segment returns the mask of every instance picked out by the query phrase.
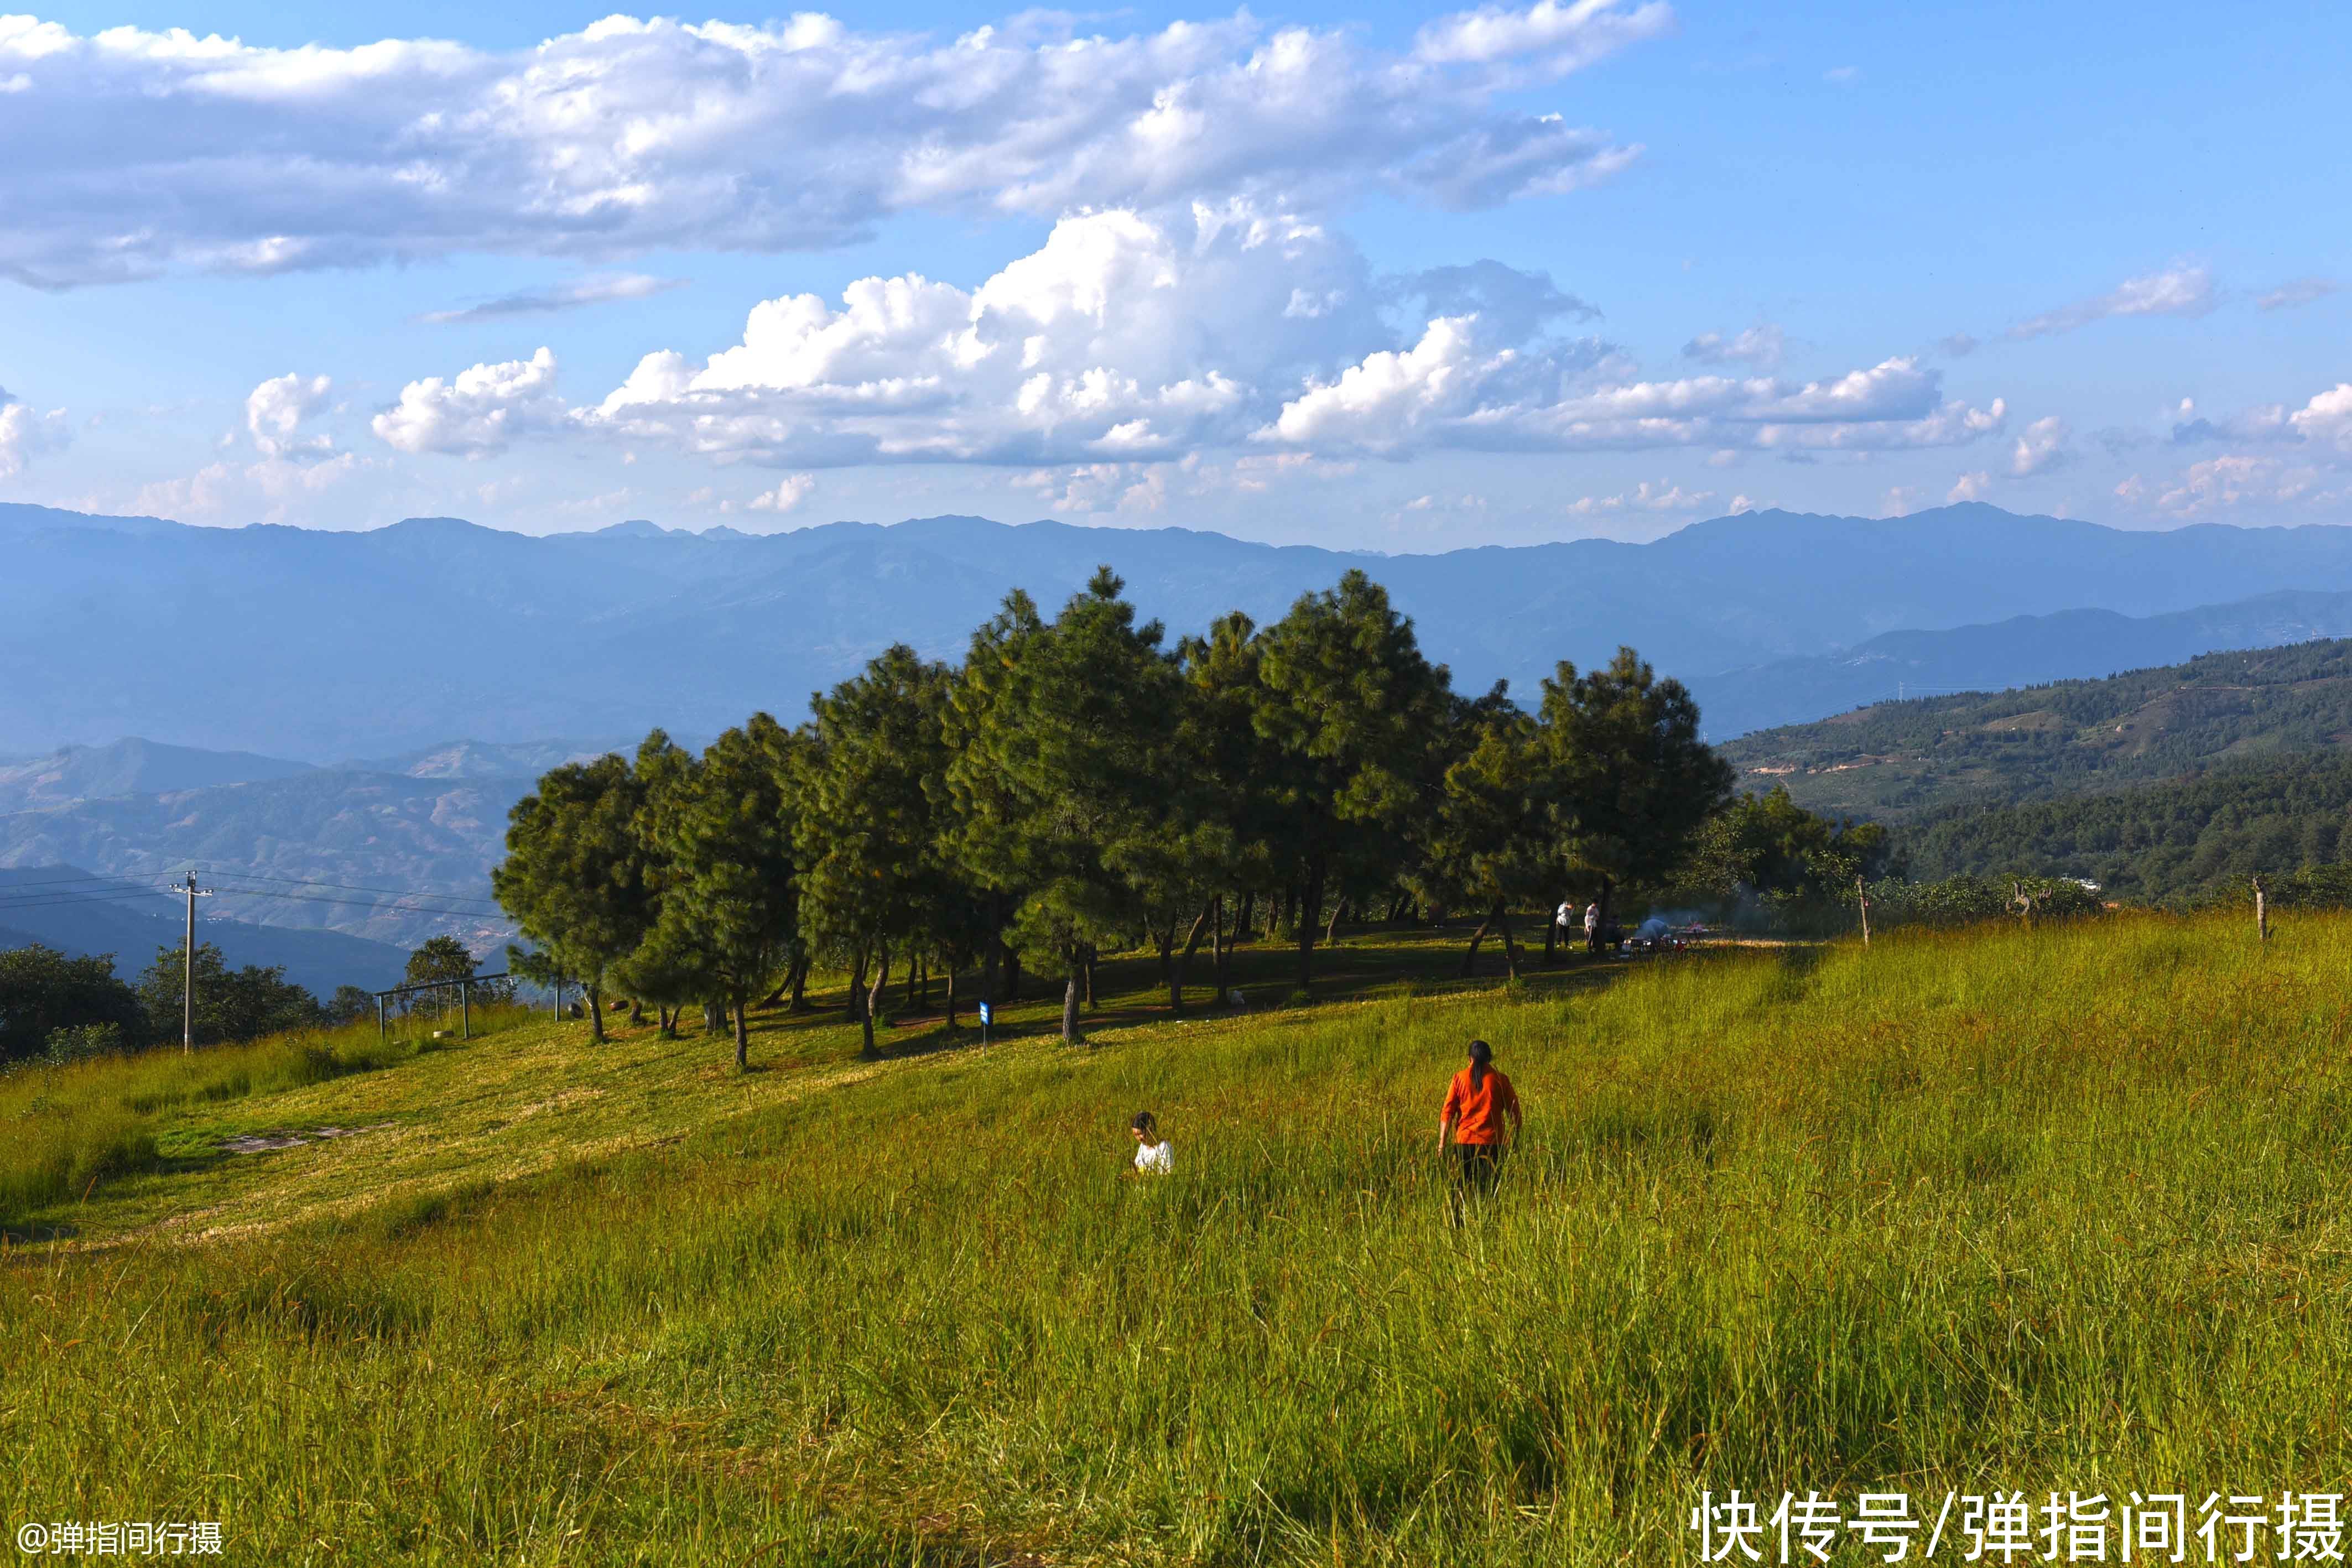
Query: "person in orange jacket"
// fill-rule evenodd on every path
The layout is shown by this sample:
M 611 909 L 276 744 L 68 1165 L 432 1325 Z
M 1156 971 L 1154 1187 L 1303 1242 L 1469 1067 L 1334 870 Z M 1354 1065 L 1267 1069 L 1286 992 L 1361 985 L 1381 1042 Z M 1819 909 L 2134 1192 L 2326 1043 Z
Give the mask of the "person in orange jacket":
M 1465 1191 L 1482 1197 L 1493 1192 L 1501 1159 L 1523 1124 L 1520 1103 L 1507 1076 L 1492 1067 L 1492 1049 L 1484 1040 L 1473 1040 L 1468 1050 L 1469 1064 L 1453 1078 L 1444 1103 L 1439 1129 L 1441 1145 L 1454 1152 L 1454 1215 L 1459 1224 Z

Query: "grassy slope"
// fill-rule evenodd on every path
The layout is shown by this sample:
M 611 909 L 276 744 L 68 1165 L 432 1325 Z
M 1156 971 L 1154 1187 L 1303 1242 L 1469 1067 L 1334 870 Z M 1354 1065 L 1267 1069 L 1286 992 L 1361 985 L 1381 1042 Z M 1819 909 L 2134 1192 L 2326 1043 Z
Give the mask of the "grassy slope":
M 2340 917 L 2294 921 L 2262 952 L 2228 925 L 2147 916 L 2066 930 L 1905 936 L 1872 950 L 1670 961 L 1596 985 L 1402 995 L 1179 1025 L 1134 1008 L 1087 1052 L 1034 1039 L 859 1066 L 839 1025 L 765 1030 L 749 1081 L 717 1071 L 718 1042 L 587 1049 L 576 1027 L 530 1026 L 464 1049 L 205 1113 L 220 1127 L 394 1122 L 383 1134 L 100 1186 L 69 1243 L 17 1250 L 1 1270 L 0 1437 L 7 1518 L 218 1517 L 236 1561 L 976 1563 L 1553 1563 L 1682 1559 L 1681 1517 L 1698 1488 L 2336 1490 L 2352 1472 L 2339 1394 L 2352 1370 L 2344 1193 L 2352 1170 Z M 1470 1032 L 1493 1040 L 1534 1118 L 1496 1204 L 1453 1230 L 1430 1146 L 1435 1099 Z M 1123 1183 L 1125 1114 L 1148 1103 L 1177 1145 L 1174 1178 Z M 1357 956 L 1360 982 L 1408 964 Z
M 1877 705 L 1828 720 L 1745 736 L 1723 747 L 1750 789 L 1783 784 L 1796 800 L 1811 809 L 1894 821 L 1913 821 L 1963 804 L 2023 802 L 2180 779 L 2221 766 L 2340 749 L 2352 733 L 2352 640 L 2204 656 L 2184 664 L 1994 694 L 1979 693 Z

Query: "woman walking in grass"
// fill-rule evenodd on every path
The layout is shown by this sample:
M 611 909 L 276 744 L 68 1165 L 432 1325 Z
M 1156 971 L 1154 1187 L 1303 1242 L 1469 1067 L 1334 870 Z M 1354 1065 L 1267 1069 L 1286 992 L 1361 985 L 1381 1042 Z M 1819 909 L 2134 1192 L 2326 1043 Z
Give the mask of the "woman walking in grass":
M 1468 1048 L 1469 1064 L 1454 1077 L 1444 1103 L 1440 1129 L 1441 1145 L 1451 1148 L 1454 1158 L 1453 1197 L 1454 1220 L 1461 1222 L 1465 1190 L 1483 1197 L 1493 1191 L 1501 1158 L 1523 1124 L 1520 1104 L 1508 1078 L 1492 1066 L 1492 1049 L 1484 1040 L 1474 1040 Z
M 1167 1175 L 1172 1173 L 1172 1150 L 1171 1145 L 1160 1134 L 1154 1114 L 1149 1111 L 1139 1111 L 1132 1117 L 1130 1127 L 1137 1147 L 1133 1169 L 1138 1175 Z

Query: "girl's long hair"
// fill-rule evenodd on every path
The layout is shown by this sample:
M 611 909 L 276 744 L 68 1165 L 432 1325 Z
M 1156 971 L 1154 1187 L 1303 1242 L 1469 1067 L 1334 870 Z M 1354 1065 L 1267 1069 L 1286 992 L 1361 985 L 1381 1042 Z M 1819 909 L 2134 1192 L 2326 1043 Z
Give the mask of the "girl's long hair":
M 1483 1084 L 1485 1076 L 1491 1071 L 1492 1051 L 1488 1043 L 1482 1040 L 1474 1040 L 1470 1044 L 1468 1052 L 1471 1064 L 1469 1070 L 1473 1090 L 1478 1090 Z
M 1150 1140 L 1156 1143 L 1158 1139 L 1156 1118 L 1150 1111 L 1139 1111 L 1132 1117 L 1131 1125 L 1133 1129 L 1141 1133 Z

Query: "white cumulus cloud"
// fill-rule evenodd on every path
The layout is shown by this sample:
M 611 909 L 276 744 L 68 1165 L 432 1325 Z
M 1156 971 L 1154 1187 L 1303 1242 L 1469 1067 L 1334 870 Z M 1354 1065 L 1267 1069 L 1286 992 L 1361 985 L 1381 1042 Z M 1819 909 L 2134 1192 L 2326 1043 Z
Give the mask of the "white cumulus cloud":
M 1042 246 L 972 289 L 912 274 L 856 281 L 835 302 L 809 294 L 766 300 L 751 310 L 741 342 L 698 363 L 672 350 L 646 354 L 622 386 L 579 416 L 585 425 L 634 440 L 663 440 L 707 455 L 803 466 L 905 461 L 1118 462 L 1170 458 L 1240 438 L 1275 405 L 1272 400 L 1338 353 L 1356 355 L 1385 334 L 1366 267 L 1352 246 L 1320 225 L 1235 205 L 1159 217 L 1117 209 L 1063 219 Z M 1325 303 L 1311 316 L 1290 308 L 1302 288 Z
M 245 405 L 246 426 L 255 446 L 265 457 L 288 458 L 305 453 L 323 453 L 331 449 L 331 440 L 324 435 L 303 436 L 299 431 L 303 422 L 327 406 L 332 382 L 323 374 L 307 380 L 292 372 L 259 382 L 247 396 Z
M 517 435 L 558 426 L 564 422 L 565 410 L 555 391 L 556 361 L 551 349 L 541 347 L 530 360 L 478 364 L 450 379 L 432 377 L 407 383 L 395 405 L 374 415 L 371 427 L 379 439 L 411 455 L 432 453 L 480 458 L 504 450 Z
M 1964 444 L 2002 428 L 2007 410 L 2000 399 L 1982 410 L 1940 398 L 1939 373 L 1900 357 L 1830 380 L 1796 383 L 1775 378 L 1707 376 L 1668 381 L 1622 379 L 1614 357 L 1580 364 L 1573 354 L 1496 345 L 1483 339 L 1475 317 L 1433 320 L 1412 349 L 1377 352 L 1289 401 L 1255 439 L 1330 450 L 1357 449 L 1389 457 L 1435 445 L 1491 450 L 1550 451 L 1704 446 L 1802 452 L 1819 449 L 1869 450 Z
M 814 476 L 807 474 L 795 474 L 784 479 L 772 489 L 755 496 L 748 504 L 748 510 L 783 513 L 795 509 L 815 487 Z
M 2012 454 L 2011 471 L 2013 476 L 2023 477 L 2045 472 L 2064 465 L 2070 458 L 2070 426 L 2061 418 L 2053 414 L 2029 423 L 2018 441 Z
M 2352 457 L 2352 382 L 2343 382 L 2329 390 L 2315 395 L 2302 408 L 2286 416 L 2286 426 L 2304 441 L 2331 449 L 2338 457 Z
M 700 359 L 673 348 L 652 350 L 597 403 L 566 410 L 557 400 L 552 354 L 411 383 L 373 424 L 379 437 L 408 453 L 487 454 L 528 433 L 569 432 L 638 449 L 650 443 L 708 459 L 800 470 L 914 463 L 979 463 L 1081 475 L 1054 482 L 1061 509 L 1084 510 L 1110 480 L 1088 470 L 1179 462 L 1221 448 L 1333 461 L 1441 448 L 1528 451 L 1700 447 L 1712 452 L 1870 450 L 1968 444 L 2001 429 L 2006 405 L 1975 406 L 1942 396 L 1939 371 L 1903 357 L 1815 381 L 1717 374 L 1649 381 L 1610 342 L 1572 333 L 1595 309 L 1546 278 L 1488 262 L 1377 277 L 1352 244 L 1318 221 L 1237 201 L 1171 212 L 1111 208 L 1060 219 L 1039 246 L 974 286 L 910 273 L 858 279 L 832 298 L 804 293 L 764 300 L 749 310 L 740 341 Z M 1134 510 L 1147 502 L 1124 477 L 1115 503 Z M 1229 483 L 1255 482 L 1237 464 Z
M 1709 490 L 1688 492 L 1675 483 L 1642 481 L 1633 490 L 1605 497 L 1583 497 L 1565 507 L 1570 515 L 1590 516 L 1627 511 L 1663 512 L 1702 509 L 1715 505 L 1718 494 Z
M 2127 506 L 2179 518 L 2244 510 L 2271 515 L 2287 507 L 2336 507 L 2352 497 L 2345 488 L 2326 489 L 2324 473 L 2315 465 L 2270 454 L 2229 454 L 2191 465 L 2169 481 L 2149 481 L 2136 473 L 2116 486 L 2115 495 Z
M 0 20 L 0 144 L 43 152 L 0 162 L 0 275 L 47 287 L 143 277 L 180 266 L 261 272 L 488 252 L 599 258 L 667 248 L 779 250 L 853 244 L 891 214 L 918 210 L 1046 216 L 1120 205 L 1150 208 L 1247 195 L 1304 211 L 1374 189 L 1451 208 L 1571 190 L 1623 166 L 1636 149 L 1512 98 L 1666 29 L 1673 16 L 1664 4 L 1540 0 L 1436 18 L 1404 54 L 1370 49 L 1349 27 L 1269 26 L 1249 13 L 1119 35 L 1087 33 L 1067 14 L 1034 11 L 957 38 L 860 29 L 817 13 L 758 26 L 613 16 L 525 49 L 495 52 L 431 38 L 285 49 L 125 26 L 86 36 L 26 16 Z
M 62 409 L 41 413 L 0 387 L 0 478 L 11 478 L 22 474 L 34 455 L 62 448 L 70 438 Z

